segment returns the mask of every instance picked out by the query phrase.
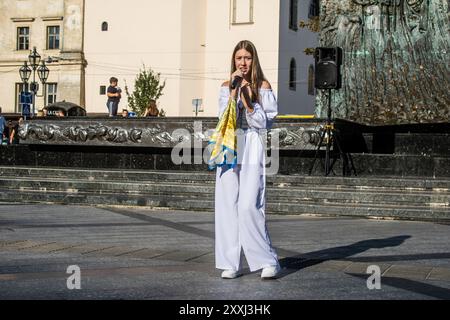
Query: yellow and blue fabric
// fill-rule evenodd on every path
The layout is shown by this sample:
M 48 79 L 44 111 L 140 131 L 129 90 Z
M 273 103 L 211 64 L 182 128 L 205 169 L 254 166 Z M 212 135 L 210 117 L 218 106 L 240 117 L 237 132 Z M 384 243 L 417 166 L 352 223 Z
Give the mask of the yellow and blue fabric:
M 230 168 L 236 167 L 237 163 L 237 148 L 236 125 L 237 116 L 236 107 L 236 101 L 230 97 L 227 107 L 220 120 L 209 142 L 209 146 L 212 150 L 210 159 L 208 163 L 209 170 L 213 170 L 218 167 L 227 166 Z

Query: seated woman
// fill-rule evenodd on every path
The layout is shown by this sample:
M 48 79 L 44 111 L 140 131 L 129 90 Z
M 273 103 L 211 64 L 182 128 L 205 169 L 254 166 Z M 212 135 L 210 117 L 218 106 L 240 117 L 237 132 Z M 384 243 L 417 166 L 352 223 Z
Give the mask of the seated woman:
M 143 116 L 146 117 L 156 117 L 159 115 L 159 111 L 156 105 L 156 101 L 154 100 L 150 100 L 149 106 L 147 108 Z

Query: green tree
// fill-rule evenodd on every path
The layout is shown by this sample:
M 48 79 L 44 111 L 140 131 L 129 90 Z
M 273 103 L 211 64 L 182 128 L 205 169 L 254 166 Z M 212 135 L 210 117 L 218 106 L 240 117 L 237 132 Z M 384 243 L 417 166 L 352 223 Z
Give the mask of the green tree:
M 165 80 L 161 83 L 160 77 L 160 73 L 156 73 L 151 69 L 146 69 L 145 65 L 143 65 L 143 69 L 141 69 L 135 80 L 135 85 L 134 90 L 132 94 L 129 93 L 128 87 L 125 80 L 125 91 L 128 98 L 128 104 L 131 109 L 139 115 L 142 116 L 149 105 L 151 99 L 157 101 L 161 95 L 162 97 L 162 92 L 165 86 Z

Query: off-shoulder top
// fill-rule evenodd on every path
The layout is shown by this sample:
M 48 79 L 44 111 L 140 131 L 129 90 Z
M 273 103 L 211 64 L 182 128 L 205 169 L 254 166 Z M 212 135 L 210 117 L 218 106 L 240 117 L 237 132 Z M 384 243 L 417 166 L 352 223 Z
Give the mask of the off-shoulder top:
M 261 88 L 259 92 L 259 102 L 253 103 L 252 104 L 254 111 L 250 113 L 245 108 L 242 101 L 238 97 L 237 106 L 237 115 L 241 111 L 241 115 L 243 116 L 245 111 L 245 117 L 249 128 L 254 129 L 270 129 L 278 113 L 278 105 L 272 89 L 265 89 Z M 228 104 L 230 96 L 230 91 L 228 86 L 222 86 L 220 90 L 219 101 L 219 118 L 223 115 Z

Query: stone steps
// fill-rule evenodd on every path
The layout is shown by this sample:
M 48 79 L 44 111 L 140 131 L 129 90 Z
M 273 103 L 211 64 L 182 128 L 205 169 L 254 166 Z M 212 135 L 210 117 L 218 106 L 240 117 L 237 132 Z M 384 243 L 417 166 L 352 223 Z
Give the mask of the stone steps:
M 138 195 L 118 195 L 114 193 L 106 194 L 80 193 L 71 193 L 54 191 L 45 193 L 38 191 L 19 192 L 15 190 L 2 191 L 0 198 L 0 202 L 14 203 L 16 202 L 39 203 L 71 204 L 80 205 L 114 205 L 137 206 L 145 206 L 155 208 L 162 208 L 184 210 L 214 211 L 214 202 L 213 198 L 200 200 L 195 198 L 188 198 L 184 196 L 170 195 L 162 197 L 155 195 L 146 196 Z M 302 215 L 302 214 L 328 216 L 345 216 L 379 218 L 410 219 L 428 221 L 450 221 L 449 208 L 408 206 L 400 205 L 377 205 L 366 206 L 359 204 L 345 204 L 329 202 L 322 204 L 318 204 L 302 201 L 288 201 L 290 202 L 278 203 L 267 202 L 267 213 L 277 214 Z
M 144 206 L 185 210 L 214 211 L 214 191 L 215 175 L 211 172 L 135 171 L 49 168 L 0 167 L 0 202 L 9 203 L 27 202 L 36 203 L 58 203 L 84 205 L 115 205 Z M 267 176 L 267 212 L 281 214 L 306 214 L 340 216 L 379 217 L 385 218 L 450 221 L 450 179 L 391 178 L 351 177 L 353 178 L 289 175 Z
M 406 191 L 395 187 L 389 190 L 372 189 L 368 187 L 362 187 L 358 190 L 344 186 L 317 186 L 313 189 L 309 186 L 287 186 L 279 184 L 267 185 L 267 198 L 269 202 L 297 201 L 324 202 L 331 201 L 335 202 L 368 204 L 372 203 L 395 204 L 415 204 L 420 205 L 424 203 L 450 207 L 450 192 L 446 190 L 431 191 L 414 189 Z M 162 196 L 167 194 L 194 195 L 199 199 L 213 197 L 214 193 L 214 184 L 173 183 L 173 181 L 161 183 L 154 182 L 123 182 L 103 180 L 101 181 L 69 180 L 58 178 L 41 178 L 35 177 L 23 179 L 23 178 L 1 176 L 0 181 L 0 189 L 10 189 L 24 192 L 29 191 L 64 191 L 68 193 L 88 192 L 95 193 L 120 193 L 124 195 L 136 194 L 147 195 L 157 195 Z
M 90 181 L 119 181 L 124 182 L 129 181 L 133 182 L 142 181 L 148 182 L 153 181 L 171 181 L 187 183 L 194 183 L 198 182 L 210 184 L 215 184 L 215 176 L 213 172 L 154 171 L 122 170 L 103 170 L 83 169 L 24 167 L 0 167 L 0 177 L 19 177 L 28 178 L 35 177 L 60 178 L 68 180 L 83 179 Z M 325 185 L 352 187 L 356 189 L 366 187 L 392 190 L 392 188 L 418 190 L 446 189 L 450 191 L 450 179 L 437 179 L 414 177 L 403 177 L 399 178 L 385 177 L 369 177 L 365 176 L 357 177 L 332 177 L 297 175 L 277 175 L 267 177 L 267 185 L 297 186 L 310 185 L 318 186 Z

